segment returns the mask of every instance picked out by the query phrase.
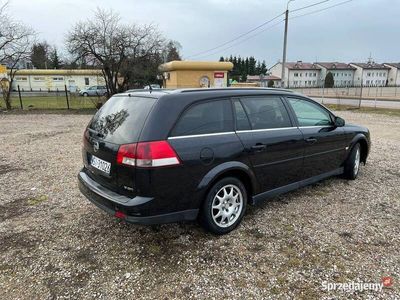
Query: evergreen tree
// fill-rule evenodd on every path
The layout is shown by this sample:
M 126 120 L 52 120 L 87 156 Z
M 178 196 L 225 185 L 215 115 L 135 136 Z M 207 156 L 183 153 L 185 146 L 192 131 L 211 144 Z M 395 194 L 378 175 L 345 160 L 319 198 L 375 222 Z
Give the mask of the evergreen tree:
M 49 68 L 53 69 L 57 69 L 61 68 L 61 65 L 62 63 L 58 54 L 57 50 L 58 49 L 54 47 L 54 49 L 50 52 L 49 67 Z
M 178 60 L 178 61 L 182 60 L 180 55 L 179 50 L 181 47 L 181 45 L 176 41 L 172 41 L 172 40 L 167 43 L 165 51 L 166 51 L 166 58 L 167 62 L 170 61 Z
M 260 75 L 261 69 L 261 64 L 258 60 L 255 70 L 255 75 Z
M 330 72 L 329 72 L 326 74 L 324 86 L 326 88 L 333 88 L 334 86 L 334 78 L 332 73 Z
M 264 76 L 267 72 L 267 69 L 265 61 L 260 62 L 256 60 L 253 56 L 247 57 L 243 57 L 238 56 L 238 57 L 230 55 L 230 57 L 225 58 L 225 61 L 229 61 L 233 63 L 233 69 L 230 73 L 230 78 L 239 81 L 246 81 L 248 75 L 258 75 L 263 74 Z M 221 56 L 219 61 L 223 61 L 224 57 Z
M 256 70 L 256 61 L 254 57 L 252 55 L 249 59 L 249 63 L 248 74 L 251 75 L 256 75 L 255 68 Z
M 240 73 L 238 63 L 238 61 L 236 56 L 234 56 L 232 62 L 234 66 L 233 67 L 232 74 L 232 78 L 236 80 L 239 80 L 238 76 Z
M 265 74 L 267 73 L 267 69 L 266 64 L 264 59 L 263 62 L 261 64 L 260 70 L 260 74 Z
M 50 48 L 49 44 L 45 41 L 44 42 L 38 43 L 33 45 L 30 58 L 33 66 L 38 69 L 43 69 L 47 68 L 49 52 L 49 48 Z

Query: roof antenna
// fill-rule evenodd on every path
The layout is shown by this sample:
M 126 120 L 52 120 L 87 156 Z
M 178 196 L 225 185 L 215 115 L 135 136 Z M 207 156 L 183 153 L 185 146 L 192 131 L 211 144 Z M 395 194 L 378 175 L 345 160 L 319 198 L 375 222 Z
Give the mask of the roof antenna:
M 150 81 L 148 84 L 150 93 L 152 93 L 153 88 L 152 87 L 150 83 Z

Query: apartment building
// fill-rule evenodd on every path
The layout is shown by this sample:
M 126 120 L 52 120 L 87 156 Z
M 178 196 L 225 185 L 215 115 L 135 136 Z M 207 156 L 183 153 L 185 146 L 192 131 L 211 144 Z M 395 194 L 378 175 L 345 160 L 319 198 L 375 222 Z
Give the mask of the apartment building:
M 388 86 L 400 86 L 400 63 L 384 63 L 383 65 L 389 68 L 388 79 Z
M 350 63 L 350 65 L 356 69 L 354 73 L 354 85 L 357 86 L 363 85 L 364 86 L 386 86 L 388 83 L 388 77 L 390 68 L 382 64 L 377 63 L 370 61 L 366 63 Z
M 354 75 L 356 68 L 350 65 L 345 63 L 335 62 L 315 62 L 316 65 L 321 68 L 320 76 L 319 79 L 322 84 L 325 80 L 327 73 L 332 73 L 334 80 L 334 86 L 339 87 L 344 87 L 353 86 Z
M 295 62 L 289 62 L 285 63 L 285 73 L 284 84 L 286 88 L 294 87 L 318 87 L 320 84 L 320 76 L 321 68 L 313 63 L 307 63 L 300 61 Z M 269 69 L 269 72 L 272 76 L 281 77 L 282 68 L 282 64 L 280 61 Z

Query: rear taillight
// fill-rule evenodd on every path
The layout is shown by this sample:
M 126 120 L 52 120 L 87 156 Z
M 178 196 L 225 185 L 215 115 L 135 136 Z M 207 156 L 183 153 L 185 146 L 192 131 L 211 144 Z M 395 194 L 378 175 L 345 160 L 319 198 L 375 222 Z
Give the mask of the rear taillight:
M 117 163 L 127 165 L 147 168 L 148 167 L 160 167 L 176 165 L 180 164 L 179 158 L 174 150 L 167 141 L 155 141 L 153 142 L 144 142 L 140 143 L 132 144 L 121 145 L 118 152 L 117 157 Z
M 136 162 L 136 152 L 137 144 L 126 144 L 120 146 L 117 155 L 117 163 L 126 165 L 135 166 Z

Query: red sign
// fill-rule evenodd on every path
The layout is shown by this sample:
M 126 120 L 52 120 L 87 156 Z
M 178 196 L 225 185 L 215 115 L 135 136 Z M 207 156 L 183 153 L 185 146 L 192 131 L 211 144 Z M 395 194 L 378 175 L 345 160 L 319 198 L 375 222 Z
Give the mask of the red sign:
M 389 287 L 393 285 L 393 279 L 390 277 L 383 277 L 382 280 L 383 286 L 388 287 Z
M 225 76 L 224 72 L 215 72 L 214 74 L 214 78 L 224 78 L 224 74 Z

